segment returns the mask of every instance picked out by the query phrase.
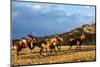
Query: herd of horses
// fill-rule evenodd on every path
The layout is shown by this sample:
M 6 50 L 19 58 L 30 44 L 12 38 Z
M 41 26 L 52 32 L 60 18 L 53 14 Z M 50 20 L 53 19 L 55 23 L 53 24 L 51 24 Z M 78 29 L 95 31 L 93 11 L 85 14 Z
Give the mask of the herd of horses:
M 50 53 L 54 50 L 55 51 L 59 50 L 57 51 L 60 51 L 62 44 L 61 46 L 61 42 L 65 41 L 64 40 L 63 37 L 59 36 L 57 36 L 57 35 L 49 39 L 50 38 L 46 39 L 40 40 L 35 39 L 37 38 L 32 36 L 34 35 L 30 34 L 26 36 L 29 36 L 27 38 L 23 37 L 21 37 L 18 41 L 14 43 L 13 48 L 14 49 L 16 50 L 16 55 L 19 55 L 19 52 L 23 50 L 25 48 L 29 48 L 31 51 L 32 53 L 32 51 L 35 47 L 36 46 L 40 48 L 40 52 L 39 52 L 41 56 L 43 51 L 44 52 L 45 49 L 46 53 L 49 49 Z M 76 38 L 72 38 L 68 40 L 68 44 L 70 45 L 70 49 L 69 47 L 70 50 L 72 46 L 75 45 L 76 45 L 76 49 L 82 50 L 81 49 L 81 45 L 85 38 L 85 36 L 86 35 L 82 34 L 80 36 Z M 57 48 L 57 50 L 55 49 Z

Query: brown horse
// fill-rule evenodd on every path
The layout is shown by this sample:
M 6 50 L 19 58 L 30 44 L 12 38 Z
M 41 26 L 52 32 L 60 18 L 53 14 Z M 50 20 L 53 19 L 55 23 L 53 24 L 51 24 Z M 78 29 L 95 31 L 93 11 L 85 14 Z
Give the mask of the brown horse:
M 27 43 L 24 37 L 23 37 L 17 41 L 14 45 L 14 49 L 17 51 L 17 55 L 19 55 L 19 52 L 23 49 L 29 47 L 26 45 Z
M 32 54 L 32 49 L 37 45 L 36 40 L 35 36 L 34 38 L 32 34 L 29 34 L 27 39 L 27 43 L 28 47 L 31 51 Z
M 54 47 L 58 49 L 59 52 L 61 48 L 61 43 L 63 40 L 63 38 L 61 37 L 57 37 L 59 36 L 55 37 L 56 39 L 53 43 L 54 46 L 56 46 Z
M 52 42 L 49 41 L 51 40 L 46 40 L 48 39 L 44 40 L 42 44 L 41 43 L 40 52 L 40 56 L 45 49 L 45 52 L 47 52 L 47 50 L 50 50 L 50 53 L 53 47 L 54 47 Z
M 49 49 L 51 54 L 52 50 L 56 51 L 55 48 L 56 46 L 60 52 L 61 45 L 60 46 L 60 41 L 63 41 L 63 38 L 61 37 L 54 37 L 50 39 L 47 39 L 44 41 L 45 42 L 41 44 L 40 55 L 42 51 L 43 53 L 44 48 L 45 49 L 47 53 L 47 49 L 48 51 Z M 60 48 L 58 47 L 59 45 L 60 47 Z
M 70 48 L 69 48 L 70 50 L 72 46 L 74 45 L 78 46 L 76 48 L 77 51 L 78 47 L 80 51 L 81 49 L 81 45 L 84 39 L 85 39 L 85 35 L 83 34 L 80 35 L 82 36 L 75 38 L 71 38 L 69 41 Z
M 36 39 L 28 35 L 28 38 L 26 40 L 25 37 L 20 38 L 16 43 L 15 43 L 13 48 L 17 51 L 17 55 L 19 55 L 19 53 L 22 49 L 27 48 L 29 48 L 31 51 L 32 54 L 32 50 L 36 44 Z

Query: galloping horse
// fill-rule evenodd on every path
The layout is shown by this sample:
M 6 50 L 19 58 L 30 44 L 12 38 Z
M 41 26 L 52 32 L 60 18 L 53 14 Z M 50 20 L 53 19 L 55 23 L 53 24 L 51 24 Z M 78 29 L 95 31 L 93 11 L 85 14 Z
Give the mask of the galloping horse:
M 60 51 L 61 47 L 61 43 L 59 43 L 63 41 L 63 38 L 61 37 L 56 36 L 56 38 L 55 36 L 56 40 L 54 40 L 53 44 L 55 47 L 56 48 Z M 53 39 L 52 38 L 52 40 L 53 40 Z
M 45 42 L 41 44 L 40 55 L 42 51 L 43 52 L 44 49 L 47 51 L 48 48 L 50 50 L 50 54 L 54 48 L 54 51 L 56 51 L 55 48 L 56 46 L 60 52 L 61 45 L 60 46 L 60 41 L 63 41 L 63 38 L 61 37 L 54 37 L 50 39 L 47 39 L 44 41 Z M 60 48 L 58 47 L 59 45 L 60 47 Z
M 19 52 L 23 49 L 29 47 L 25 44 L 27 44 L 25 37 L 20 38 L 14 45 L 14 49 L 17 51 L 17 55 L 19 55 Z
M 32 49 L 35 48 L 33 47 L 37 45 L 36 40 L 35 36 L 34 38 L 32 34 L 28 34 L 30 35 L 26 35 L 28 36 L 27 41 L 28 48 L 31 50 L 32 53 Z
M 15 48 L 17 52 L 17 56 L 21 50 L 25 48 L 29 48 L 31 51 L 32 53 L 32 49 L 33 49 L 36 44 L 37 46 L 36 41 L 36 40 L 32 35 L 28 35 L 28 38 L 26 40 L 25 37 L 20 38 L 14 45 L 14 50 Z
M 81 45 L 84 39 L 85 39 L 85 35 L 83 34 L 81 34 L 81 36 L 77 38 L 71 38 L 69 41 L 70 48 L 69 48 L 70 50 L 72 46 L 74 45 L 78 46 L 76 48 L 77 51 L 78 47 L 80 51 L 81 49 Z

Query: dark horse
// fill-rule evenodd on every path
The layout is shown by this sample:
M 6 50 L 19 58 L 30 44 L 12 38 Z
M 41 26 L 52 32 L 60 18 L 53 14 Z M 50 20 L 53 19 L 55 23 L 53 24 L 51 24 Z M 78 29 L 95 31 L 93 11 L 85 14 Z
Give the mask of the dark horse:
M 85 35 L 83 34 L 80 35 L 82 36 L 75 38 L 71 38 L 69 41 L 70 48 L 69 48 L 70 50 L 72 46 L 74 45 L 78 46 L 76 48 L 77 51 L 78 47 L 80 51 L 81 49 L 81 45 L 84 39 L 85 39 Z

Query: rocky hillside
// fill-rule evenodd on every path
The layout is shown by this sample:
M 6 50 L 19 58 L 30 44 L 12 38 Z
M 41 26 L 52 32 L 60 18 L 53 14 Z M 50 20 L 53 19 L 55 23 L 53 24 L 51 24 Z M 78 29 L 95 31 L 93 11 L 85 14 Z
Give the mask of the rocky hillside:
M 95 34 L 96 32 L 96 24 L 86 24 L 82 26 L 83 30 L 88 33 Z
M 71 32 L 66 32 L 58 35 L 63 37 L 65 41 L 70 39 L 71 38 L 79 37 L 81 34 L 82 33 L 84 33 L 86 37 L 86 40 L 83 42 L 86 44 L 95 44 L 96 40 L 96 24 L 95 23 L 91 24 L 85 24 L 80 27 L 77 28 L 70 31 Z

